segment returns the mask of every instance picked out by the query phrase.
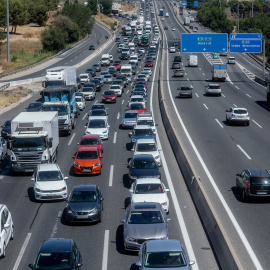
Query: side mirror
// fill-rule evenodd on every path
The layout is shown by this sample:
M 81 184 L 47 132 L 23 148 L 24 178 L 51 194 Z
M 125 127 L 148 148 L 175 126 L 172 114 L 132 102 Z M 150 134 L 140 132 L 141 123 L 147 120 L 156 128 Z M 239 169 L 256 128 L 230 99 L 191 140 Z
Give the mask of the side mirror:
M 158 126 L 158 124 L 155 124 L 155 126 Z
M 165 192 L 169 192 L 169 189 L 167 188 L 166 187 Z
M 75 156 L 72 156 L 73 159 L 75 159 Z
M 103 201 L 105 199 L 102 197 L 101 196 L 100 201 Z
M 28 267 L 32 269 L 34 268 L 33 264 L 28 264 Z
M 64 180 L 67 180 L 68 178 L 69 177 L 64 177 Z
M 78 269 L 84 265 L 80 263 L 79 262 L 76 266 L 77 270 Z
M 169 222 L 173 219 L 169 218 L 168 217 L 167 222 Z
M 142 265 L 140 261 L 138 261 L 135 265 L 139 267 L 143 266 Z
M 35 178 L 31 178 L 31 181 L 35 181 Z
M 125 223 L 125 220 L 123 219 L 119 221 L 122 223 Z
M 7 223 L 5 225 L 4 223 L 4 228 L 7 229 L 11 226 L 9 225 L 11 224 Z
M 103 155 L 100 155 L 100 158 L 103 158 Z
M 195 261 L 191 260 L 189 263 L 190 266 L 195 264 Z
M 229 110 L 226 110 L 226 112 L 229 112 Z
M 240 176 L 240 174 L 236 174 L 236 176 Z
M 133 149 L 132 147 L 131 151 L 135 151 L 134 147 Z
M 132 132 L 130 132 L 129 135 L 130 138 L 132 136 Z

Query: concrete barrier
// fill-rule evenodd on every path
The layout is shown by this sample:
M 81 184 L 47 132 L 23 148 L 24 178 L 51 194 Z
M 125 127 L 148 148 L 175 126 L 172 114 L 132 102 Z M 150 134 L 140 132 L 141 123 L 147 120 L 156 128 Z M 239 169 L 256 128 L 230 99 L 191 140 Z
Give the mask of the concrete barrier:
M 265 87 L 267 87 L 268 83 L 267 81 L 259 77 L 255 76 L 255 77 L 254 81 Z

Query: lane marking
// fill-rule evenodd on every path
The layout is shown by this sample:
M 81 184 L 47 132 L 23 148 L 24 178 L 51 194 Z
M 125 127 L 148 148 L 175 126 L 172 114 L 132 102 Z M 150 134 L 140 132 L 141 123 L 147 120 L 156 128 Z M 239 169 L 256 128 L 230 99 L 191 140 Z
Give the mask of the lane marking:
M 219 119 L 215 119 L 215 120 L 219 125 L 222 129 L 223 127 L 223 125 L 217 120 Z
M 124 104 L 124 100 L 122 100 L 122 106 Z
M 53 228 L 52 235 L 51 233 L 51 238 L 54 238 L 52 237 L 56 234 L 58 227 L 58 222 L 61 218 L 62 214 L 62 211 L 59 211 L 58 216 L 57 214 L 56 222 Z
M 205 77 L 205 73 L 201 73 L 204 75 Z
M 108 257 L 109 241 L 109 230 L 105 230 L 104 239 L 103 255 L 102 264 L 102 270 L 107 270 L 108 261 Z
M 118 120 L 120 117 L 120 113 L 118 111 L 117 118 Z
M 244 154 L 247 158 L 251 160 L 251 158 L 243 149 L 240 145 L 237 145 L 237 146 Z
M 198 97 L 200 96 L 196 93 L 194 94 Z
M 117 133 L 118 132 L 114 132 L 114 136 L 113 143 L 115 144 L 116 143 Z
M 206 109 L 208 110 L 208 107 L 204 104 L 203 104 Z
M 21 261 L 22 258 L 27 246 L 30 239 L 32 233 L 28 233 L 21 249 L 16 261 L 14 266 L 12 270 L 17 270 Z
M 110 169 L 109 182 L 109 186 L 112 186 L 113 182 L 113 175 L 114 169 L 114 165 L 111 165 Z
M 82 120 L 84 120 L 88 114 L 87 113 L 83 116 Z
M 129 90 L 127 90 L 126 94 L 130 93 L 129 92 Z
M 235 88 L 240 89 L 238 86 L 235 86 Z
M 223 206 L 229 217 L 244 245 L 253 263 L 257 270 L 263 270 L 263 269 L 256 255 L 244 233 L 235 217 L 225 199 L 218 187 L 215 181 L 205 163 L 203 159 L 193 141 L 180 115 L 177 109 L 172 93 L 169 82 L 167 79 L 167 83 L 169 91 L 170 98 L 177 117 L 179 121 L 179 123 L 182 127 L 188 139 L 190 144 L 192 147 L 208 178 L 213 187 Z M 190 254 L 190 258 L 195 258 L 193 254 L 189 253 L 189 249 L 187 248 L 189 254 Z M 169 74 L 169 70 L 168 61 L 167 59 L 167 74 Z M 196 268 L 193 265 L 192 268 Z M 166 43 L 167 41 L 167 36 L 166 38 Z M 172 194 L 174 192 L 171 192 L 171 196 Z M 182 236 L 185 237 L 185 234 Z M 187 245 L 186 241 L 185 244 Z
M 262 126 L 258 124 L 255 120 L 252 119 L 252 120 L 255 124 L 261 128 L 262 128 Z
M 232 105 L 235 107 L 237 107 L 237 105 L 235 104 Z
M 75 136 L 76 133 L 74 133 L 71 138 L 68 144 L 69 145 L 70 145 Z
M 249 94 L 245 94 L 250 98 L 252 98 Z
M 223 97 L 226 97 L 224 96 L 226 95 L 222 94 Z

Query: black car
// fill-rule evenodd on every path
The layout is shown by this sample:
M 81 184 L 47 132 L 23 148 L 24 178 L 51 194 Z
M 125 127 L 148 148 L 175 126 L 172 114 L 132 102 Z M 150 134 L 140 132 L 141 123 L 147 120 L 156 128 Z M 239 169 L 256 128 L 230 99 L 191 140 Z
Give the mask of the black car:
M 30 264 L 28 265 L 31 269 L 35 270 L 42 269 L 63 269 L 74 270 L 81 269 L 82 265 L 82 259 L 81 254 L 76 244 L 72 239 L 56 238 L 52 238 L 48 240 L 45 240 L 42 244 L 40 248 L 34 264 Z
M 122 53 L 120 57 L 122 61 L 123 60 L 129 60 L 130 56 L 128 53 Z
M 93 91 L 97 91 L 97 89 L 95 88 L 97 88 L 95 83 L 93 82 L 87 82 L 89 83 L 85 83 L 84 86 L 85 87 L 91 87 L 95 90 Z
M 116 37 L 115 42 L 120 43 L 121 43 L 121 41 L 120 37 Z
M 159 167 L 155 160 L 155 158 L 151 155 L 144 154 L 142 155 L 135 155 L 130 161 L 128 165 L 129 171 L 129 180 L 130 184 L 139 178 L 146 178 L 150 177 L 160 178 L 161 176 L 159 169 Z
M 89 50 L 95 50 L 95 46 L 94 45 L 90 45 L 89 48 Z
M 92 67 L 93 68 L 89 68 L 84 72 L 89 74 L 93 77 L 97 76 L 96 75 L 96 70 Z
M 122 80 L 124 84 L 124 86 L 126 89 L 128 82 L 126 75 L 122 74 L 120 74 L 116 76 L 116 80 Z
M 147 56 L 145 62 L 153 62 L 153 58 L 149 56 Z
M 172 62 L 181 62 L 182 60 L 181 55 L 177 55 L 175 56 L 174 57 L 174 61 Z
M 41 111 L 42 103 L 40 102 L 34 102 L 30 103 L 25 109 L 26 109 L 26 112 L 34 112 Z
M 247 170 L 243 170 L 240 174 L 236 174 L 236 186 L 240 192 L 241 196 L 244 201 L 249 199 L 253 197 L 270 197 L 270 174 L 268 170 L 264 169 L 245 169 Z
M 168 30 L 168 26 L 164 26 L 164 30 Z
M 101 222 L 102 213 L 103 207 L 102 200 L 103 202 L 103 197 L 101 192 L 98 186 L 94 185 L 80 185 L 74 187 L 67 201 L 67 205 L 65 211 L 65 219 L 67 223 L 74 222 Z
M 7 140 L 10 138 L 11 134 L 11 121 L 13 120 L 9 120 L 5 121 L 4 125 L 0 127 L 2 128 L 1 133 L 1 137 L 2 137 Z
M 82 85 L 82 83 L 79 76 L 76 77 L 77 84 L 77 88 L 80 89 L 81 89 Z
M 94 68 L 96 72 L 100 72 L 101 71 L 101 67 L 100 63 L 96 63 L 98 64 L 94 64 L 93 67 Z
M 94 79 L 90 81 L 90 82 L 95 84 L 96 88 L 97 93 L 98 92 L 101 91 L 102 88 L 101 85 L 100 81 L 98 79 Z
M 171 68 L 174 69 L 180 69 L 180 63 L 178 62 L 174 62 L 173 61 L 172 66 Z

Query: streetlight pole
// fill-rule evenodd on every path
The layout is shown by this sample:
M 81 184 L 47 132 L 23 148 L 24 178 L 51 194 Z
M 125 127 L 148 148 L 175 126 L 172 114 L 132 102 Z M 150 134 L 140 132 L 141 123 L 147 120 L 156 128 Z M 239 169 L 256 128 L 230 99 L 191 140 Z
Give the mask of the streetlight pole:
M 10 62 L 10 55 L 9 40 L 9 0 L 7 0 L 7 62 Z
M 253 16 L 253 4 L 254 0 L 252 0 L 252 18 Z

